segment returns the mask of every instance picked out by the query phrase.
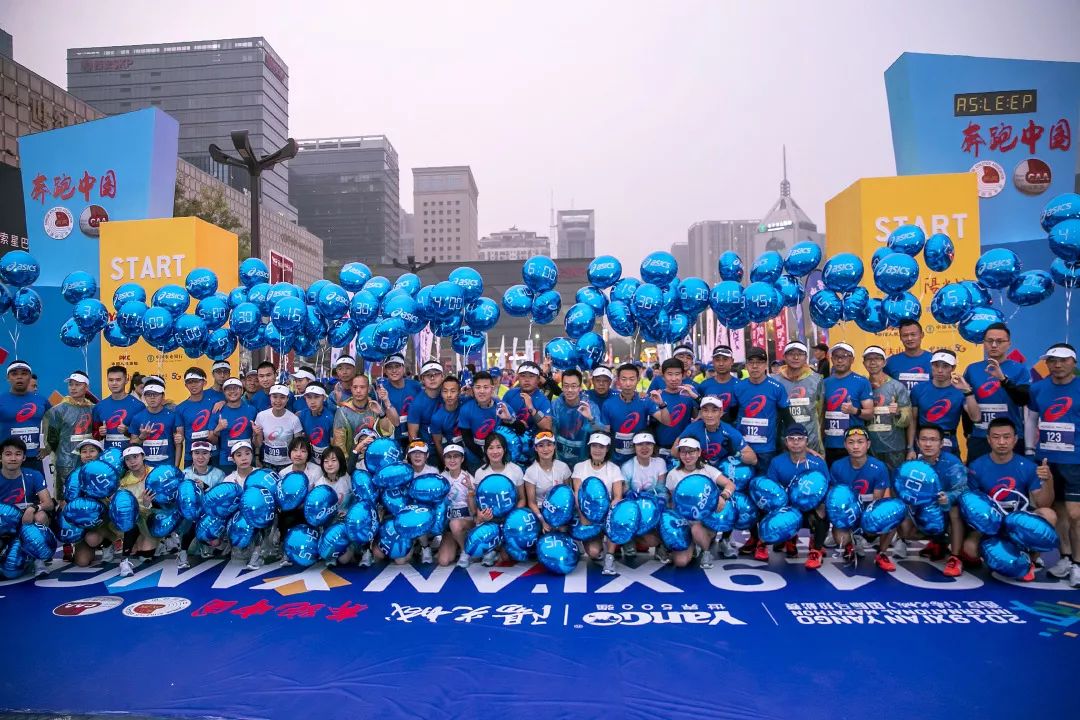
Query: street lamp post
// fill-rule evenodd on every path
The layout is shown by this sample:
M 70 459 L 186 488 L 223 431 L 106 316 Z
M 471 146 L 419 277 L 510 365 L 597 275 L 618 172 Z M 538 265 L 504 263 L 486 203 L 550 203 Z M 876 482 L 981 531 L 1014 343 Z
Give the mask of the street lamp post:
M 229 156 L 215 144 L 209 145 L 209 153 L 214 161 L 225 165 L 246 169 L 250 178 L 250 251 L 251 257 L 259 258 L 261 254 L 260 229 L 261 174 L 275 165 L 295 157 L 298 151 L 298 146 L 295 140 L 291 138 L 280 148 L 271 154 L 256 158 L 247 129 L 231 132 L 231 140 L 240 157 Z
M 417 275 L 423 270 L 431 267 L 437 262 L 433 259 L 426 262 L 418 263 L 413 255 L 407 256 L 407 262 L 404 263 L 396 259 L 392 260 L 393 266 L 402 269 L 407 270 L 412 273 Z

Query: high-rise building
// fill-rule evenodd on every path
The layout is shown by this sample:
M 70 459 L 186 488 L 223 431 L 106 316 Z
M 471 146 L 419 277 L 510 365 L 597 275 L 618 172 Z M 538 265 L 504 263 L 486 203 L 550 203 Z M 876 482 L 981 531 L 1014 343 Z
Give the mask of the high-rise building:
M 688 242 L 684 241 L 672 243 L 669 251 L 675 259 L 678 265 L 680 277 L 686 277 L 693 274 L 689 272 L 689 249 Z
M 786 174 L 786 146 L 783 151 L 783 176 L 780 187 L 780 196 L 756 227 L 754 235 L 752 258 L 770 250 L 775 250 L 786 256 L 787 250 L 797 243 L 810 240 L 824 249 L 824 234 L 818 232 L 816 225 L 795 201 L 791 194 L 791 186 Z M 744 261 L 753 262 L 745 256 Z
M 480 239 L 479 244 L 479 261 L 525 260 L 531 257 L 541 255 L 550 255 L 550 239 L 545 236 L 538 236 L 536 232 L 519 230 L 516 226 L 507 230 L 493 233 Z
M 566 258 L 595 258 L 595 211 L 591 209 L 581 210 L 560 210 L 557 214 L 557 257 L 561 259 Z
M 477 207 L 478 189 L 470 166 L 420 167 L 413 169 L 414 200 L 413 209 L 416 225 L 415 255 L 417 260 L 454 261 L 478 259 L 478 218 Z
M 263 37 L 242 38 L 125 46 L 74 48 L 67 51 L 68 88 L 71 93 L 108 115 L 117 114 L 152 106 L 158 107 L 180 121 L 179 156 L 235 188 L 247 190 L 250 182 L 246 171 L 214 162 L 207 152 L 212 142 L 234 153 L 229 133 L 236 130 L 248 130 L 253 149 L 260 155 L 272 152 L 286 143 L 288 132 L 288 67 Z M 288 200 L 288 168 L 283 162 L 262 175 L 262 205 L 295 221 L 297 213 Z
M 415 216 L 401 208 L 399 214 L 399 226 L 400 230 L 399 245 L 399 256 L 403 259 L 416 256 L 415 245 Z
M 680 263 L 681 276 L 686 277 L 692 276 L 701 278 L 710 284 L 719 283 L 718 261 L 723 252 L 734 251 L 741 257 L 748 268 L 753 261 L 753 238 L 758 225 L 757 220 L 728 220 L 724 221 L 703 221 L 695 223 L 688 228 L 687 247 L 687 261 L 685 266 Z
M 399 170 L 396 150 L 384 135 L 298 140 L 300 152 L 289 164 L 289 199 L 298 211 L 299 223 L 323 239 L 323 252 L 327 262 L 386 262 L 405 257 L 399 246 L 400 231 Z

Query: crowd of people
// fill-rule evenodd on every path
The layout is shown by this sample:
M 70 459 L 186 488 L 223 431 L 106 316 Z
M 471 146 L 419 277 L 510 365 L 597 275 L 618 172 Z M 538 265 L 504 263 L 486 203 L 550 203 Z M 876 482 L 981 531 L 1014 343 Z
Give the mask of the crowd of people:
M 468 368 L 455 376 L 434 360 L 423 363 L 412 378 L 403 354 L 389 355 L 369 378 L 347 354 L 334 362 L 332 378 L 322 381 L 306 366 L 283 378 L 269 361 L 235 376 L 229 362 L 214 363 L 210 377 L 196 366 L 184 372 L 185 399 L 170 404 L 164 379 L 151 375 L 132 380 L 124 367 L 109 367 L 101 401 L 93 402 L 88 376 L 76 370 L 67 379 L 67 396 L 53 405 L 32 386 L 32 367 L 18 359 L 6 366 L 10 391 L 0 396 L 0 500 L 22 510 L 22 522 L 55 526 L 65 506 L 65 485 L 77 469 L 110 448 L 120 449 L 126 469 L 119 485 L 139 498 L 144 520 L 128 533 L 103 525 L 64 549 L 64 558 L 80 565 L 118 560 L 123 576 L 154 555 L 175 552 L 182 568 L 193 551 L 204 557 L 231 551 L 227 543 L 201 544 L 188 523 L 164 539 L 151 536 L 144 519 L 156 502 L 144 483 L 153 467 L 174 464 L 206 491 L 220 483 L 243 483 L 257 468 L 306 474 L 310 488 L 328 484 L 337 495 L 343 513 L 352 499 L 351 473 L 365 469 L 365 451 L 378 438 L 395 438 L 415 476 L 441 473 L 449 485 L 446 531 L 415 543 L 419 562 L 469 566 L 465 537 L 474 526 L 493 519 L 476 501 L 477 485 L 490 474 L 504 474 L 517 489 L 516 506 L 531 510 L 544 532 L 552 530 L 541 510 L 548 495 L 563 484 L 577 494 L 588 477 L 602 480 L 612 502 L 648 494 L 664 504 L 684 477 L 703 474 L 718 486 L 717 511 L 732 500 L 736 487 L 723 471 L 733 460 L 787 488 L 802 472 L 819 469 L 834 484 L 849 485 L 864 503 L 893 494 L 892 479 L 906 461 L 920 459 L 936 470 L 942 489 L 936 500 L 948 517 L 944 533 L 925 537 L 911 519 L 877 538 L 832 527 L 822 506 L 804 514 L 810 538 L 805 567 L 818 569 L 830 549 L 847 563 L 872 553 L 877 567 L 889 573 L 909 551 L 908 543 L 926 540 L 918 551 L 952 577 L 981 564 L 978 532 L 965 525 L 956 501 L 966 488 L 979 489 L 1008 508 L 1022 502 L 1057 527 L 1060 557 L 1044 571 L 1080 588 L 1080 495 L 1080 456 L 1075 447 L 1080 401 L 1075 349 L 1067 343 L 1052 344 L 1042 356 L 1049 376 L 1033 382 L 1030 369 L 1010 355 L 1010 332 L 1004 323 L 990 327 L 982 343 L 985 357 L 958 373 L 958 357 L 951 349 L 926 350 L 921 324 L 906 320 L 898 329 L 904 351 L 891 355 L 878 346 L 786 344 L 780 362 L 771 366 L 765 350 L 750 347 L 738 374 L 730 346 L 714 347 L 710 365 L 698 364 L 693 348 L 683 344 L 655 368 L 633 363 L 559 372 L 527 359 L 511 370 Z M 615 557 L 649 553 L 659 562 L 710 568 L 717 557 L 768 560 L 772 551 L 796 558 L 801 551 L 795 539 L 769 547 L 754 528 L 738 548 L 728 532 L 716 533 L 694 521 L 689 549 L 669 549 L 655 530 L 619 546 L 601 535 L 580 543 L 581 550 L 615 575 Z M 280 555 L 280 537 L 304 518 L 291 510 L 279 514 L 274 529 L 242 556 L 253 569 Z M 375 544 L 351 548 L 335 562 L 369 564 L 385 557 Z M 47 489 L 41 462 L 53 456 L 54 487 Z M 1032 552 L 1028 581 L 1045 567 Z M 484 564 L 508 560 L 505 553 L 488 552 Z M 38 561 L 34 572 L 48 573 L 47 563 Z M 520 440 L 515 454 L 507 437 Z

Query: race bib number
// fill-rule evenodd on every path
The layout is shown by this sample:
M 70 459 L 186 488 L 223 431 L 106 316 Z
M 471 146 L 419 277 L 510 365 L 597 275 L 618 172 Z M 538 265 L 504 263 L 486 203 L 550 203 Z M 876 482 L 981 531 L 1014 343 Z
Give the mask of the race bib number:
M 28 452 L 39 450 L 39 440 L 40 432 L 38 427 L 34 426 L 28 426 L 26 427 L 13 427 L 11 430 L 11 435 L 18 438 L 23 441 L 26 446 Z
M 1040 420 L 1038 425 L 1039 435 L 1039 448 L 1044 451 L 1075 452 L 1075 425 L 1071 423 L 1047 422 Z
M 825 418 L 826 424 L 825 431 L 825 435 L 831 437 L 843 437 L 850 425 L 851 417 L 848 413 L 840 411 L 825 411 Z
M 740 428 L 746 442 L 753 444 L 764 444 L 768 442 L 768 435 L 770 422 L 769 419 L 744 417 L 740 422 Z
M 194 442 L 194 440 L 201 440 L 209 438 L 209 430 L 203 430 L 201 431 L 193 431 L 191 434 L 191 438 Z
M 279 446 L 263 445 L 263 456 L 264 462 L 270 463 L 275 465 L 280 464 L 288 458 L 288 450 L 286 446 Z
M 872 421 L 867 426 L 867 431 L 873 433 L 884 433 L 892 430 L 892 424 L 891 413 L 888 406 L 876 406 L 873 411 L 874 415 Z
M 908 385 L 909 389 L 915 385 L 922 382 L 927 382 L 930 378 L 928 373 L 920 373 L 902 372 L 898 374 L 898 380 Z
M 634 450 L 632 441 L 633 435 L 624 433 L 615 433 L 615 439 L 616 443 L 614 453 L 621 455 L 630 455 L 634 454 Z
M 795 420 L 801 423 L 811 418 L 810 405 L 810 398 L 801 397 L 799 398 L 793 398 L 789 399 L 790 413 Z
M 149 439 L 142 442 L 142 446 L 145 454 L 145 460 L 149 462 L 162 461 L 168 459 L 167 445 L 169 441 L 162 439 L 153 440 Z
M 975 423 L 975 427 L 985 431 L 988 427 L 988 424 L 996 418 L 1008 415 L 1008 408 L 1006 404 L 990 403 L 979 403 L 978 405 L 980 412 L 980 421 Z

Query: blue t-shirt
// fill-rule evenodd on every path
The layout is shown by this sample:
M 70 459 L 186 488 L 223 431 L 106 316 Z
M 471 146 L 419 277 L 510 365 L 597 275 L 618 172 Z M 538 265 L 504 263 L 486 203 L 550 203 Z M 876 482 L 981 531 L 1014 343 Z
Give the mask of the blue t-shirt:
M 1000 464 L 994 461 L 991 454 L 981 456 L 970 464 L 969 480 L 972 487 L 1004 502 L 1014 502 L 1019 499 L 1014 495 L 1002 491 L 1015 490 L 1030 499 L 1031 492 L 1041 488 L 1042 482 L 1037 475 L 1037 465 L 1029 459 L 1015 453 L 1008 462 Z
M 702 460 L 716 467 L 728 457 L 733 455 L 737 456 L 747 444 L 741 433 L 728 423 L 721 421 L 718 428 L 712 431 L 707 430 L 704 420 L 698 419 L 689 424 L 679 437 L 689 437 L 697 439 L 702 449 Z
M 498 427 L 499 423 L 497 412 L 497 400 L 492 400 L 491 406 L 484 408 L 480 407 L 476 401 L 470 400 L 463 401 L 458 416 L 458 431 L 469 431 L 478 445 L 482 447 L 486 438 Z
M 596 403 L 585 397 L 580 397 L 578 403 L 571 407 L 567 403 L 563 395 L 553 399 L 551 412 L 557 457 L 571 467 L 588 458 L 587 440 L 597 424 L 601 423 L 602 410 Z M 587 403 L 592 415 L 593 421 L 587 420 L 581 413 L 582 403 Z
M 830 470 L 830 474 L 833 484 L 850 486 L 860 496 L 870 496 L 877 490 L 887 490 L 890 486 L 890 473 L 886 465 L 874 457 L 867 457 L 863 466 L 857 469 L 853 467 L 850 457 L 845 456 L 834 462 Z
M 959 496 L 968 486 L 968 469 L 956 455 L 945 452 L 941 454 L 936 462 L 930 464 L 938 474 L 942 490 L 947 495 L 950 505 L 954 504 Z M 926 460 L 920 454 L 920 459 Z
M 223 392 L 210 387 L 210 388 L 204 390 L 204 397 L 212 400 L 214 404 L 225 401 L 225 397 Z
M 185 466 L 191 466 L 191 443 L 197 440 L 208 440 L 209 431 L 214 428 L 210 424 L 212 413 L 212 407 L 218 402 L 211 398 L 204 392 L 202 400 L 194 401 L 190 398 L 176 405 L 176 414 L 184 429 L 185 441 L 184 460 Z
M 312 446 L 312 455 L 311 462 L 320 464 L 323 453 L 328 448 L 333 437 L 334 414 L 324 405 L 322 412 L 315 417 L 305 403 L 303 408 L 296 413 L 303 429 L 304 434 Z
M 986 360 L 970 364 L 963 374 L 965 380 L 971 385 L 980 408 L 980 419 L 972 428 L 972 437 L 986 438 L 988 423 L 999 417 L 1007 417 L 1012 420 L 1019 433 L 1023 433 L 1024 423 L 1023 408 L 1015 405 L 1000 381 L 988 374 Z M 1030 371 L 1022 364 L 1006 359 L 999 364 L 1003 375 L 1015 385 L 1030 385 Z
M 442 398 L 440 393 L 433 398 L 428 395 L 426 391 L 421 391 L 414 399 L 409 409 L 409 423 L 419 425 L 418 438 L 430 444 L 431 436 L 430 424 L 435 411 L 442 406 Z
M 665 391 L 666 386 L 666 381 L 665 381 L 662 373 L 658 373 L 652 380 L 648 388 L 648 392 L 655 390 Z M 695 391 L 700 391 L 699 383 L 696 382 L 690 378 L 684 378 L 680 384 L 693 387 Z
M 824 443 L 825 448 L 844 448 L 844 434 L 850 427 L 866 427 L 861 417 L 844 412 L 841 408 L 846 401 L 860 409 L 863 400 L 873 400 L 873 390 L 868 380 L 863 376 L 856 373 L 850 373 L 841 378 L 833 375 L 824 379 L 825 408 Z
M 924 351 L 913 357 L 900 352 L 888 358 L 884 367 L 884 372 L 891 377 L 907 385 L 910 392 L 916 384 L 923 382 L 929 382 L 932 353 L 928 351 Z
M 236 467 L 231 458 L 231 447 L 237 442 L 243 440 L 253 441 L 253 426 L 257 412 L 254 406 L 243 402 L 237 407 L 223 406 L 219 412 L 211 419 L 211 428 L 217 428 L 220 418 L 224 418 L 228 424 L 226 428 L 218 433 L 219 460 L 218 465 L 223 469 Z
M 700 397 L 715 396 L 723 401 L 723 417 L 726 422 L 734 422 L 738 412 L 738 401 L 735 395 L 735 388 L 740 379 L 730 374 L 727 381 L 721 382 L 714 377 L 705 379 L 699 386 Z
M 736 427 L 755 451 L 761 453 L 774 453 L 777 448 L 779 410 L 789 407 L 788 393 L 780 383 L 771 377 L 767 377 L 759 383 L 754 383 L 747 378 L 736 382 L 734 393 L 738 406 Z
M 39 492 L 46 489 L 45 479 L 42 473 L 32 468 L 22 468 L 20 476 L 15 479 L 10 479 L 0 475 L 0 503 L 12 504 L 17 506 L 21 504 L 37 502 L 37 497 Z
M 817 470 L 829 477 L 829 470 L 824 460 L 814 455 L 808 454 L 805 459 L 797 463 L 792 460 L 788 452 L 778 454 L 773 458 L 769 466 L 767 477 L 777 482 L 784 488 L 788 488 L 792 480 L 801 473 Z
M 259 389 L 246 401 L 253 406 L 258 413 L 271 407 L 271 403 L 269 395 L 265 390 Z
M 145 408 L 144 404 L 134 395 L 129 394 L 119 400 L 115 400 L 110 396 L 104 398 L 95 405 L 92 410 L 92 420 L 95 427 L 104 426 L 104 437 L 103 444 L 105 449 L 118 448 L 122 450 L 129 446 L 128 433 L 131 421 L 134 416 Z M 117 430 L 122 424 L 125 428 L 125 433 Z
M 911 391 L 911 404 L 917 407 L 917 425 L 934 424 L 944 429 L 947 434 L 943 445 L 950 453 L 958 453 L 958 448 L 954 438 L 962 416 L 965 397 L 962 391 L 951 385 L 941 389 L 930 381 L 916 384 Z
M 624 401 L 620 395 L 614 395 L 605 402 L 601 410 L 601 424 L 609 427 L 614 437 L 612 461 L 620 465 L 633 457 L 635 453 L 632 441 L 634 434 L 645 431 L 652 416 L 659 411 L 655 402 L 650 398 L 643 398 L 635 393 L 629 402 Z
M 547 397 L 539 390 L 534 391 L 531 395 L 533 406 L 537 412 L 530 414 L 525 404 L 520 387 L 512 387 L 500 400 L 505 403 L 511 414 L 519 421 L 524 422 L 529 429 L 535 430 L 538 421 L 551 414 L 551 404 Z
M 144 451 L 144 463 L 151 467 L 175 463 L 173 434 L 181 424 L 175 411 L 165 408 L 154 414 L 145 408 L 133 416 L 128 432 L 132 436 L 139 436 L 144 425 L 150 425 L 146 438 L 142 440 L 141 445 Z
M 407 426 L 409 419 L 409 413 L 413 401 L 424 392 L 419 382 L 411 379 L 404 379 L 402 387 L 397 389 L 387 378 L 380 378 L 378 381 L 380 385 L 386 388 L 391 406 L 399 413 L 400 423 L 395 431 L 395 438 L 399 440 L 407 438 Z
M 697 408 L 697 402 L 690 397 L 677 393 L 670 393 L 665 390 L 660 393 L 664 403 L 667 404 L 672 425 L 665 425 L 659 422 L 655 422 L 655 436 L 658 448 L 669 451 L 675 442 L 693 421 Z
M 17 437 L 25 443 L 27 448 L 26 458 L 38 458 L 42 441 L 41 426 L 44 415 L 50 406 L 49 401 L 42 394 L 30 392 L 19 395 L 9 392 L 0 394 L 0 441 L 12 437 Z
M 610 390 L 606 393 L 602 395 L 594 389 L 589 389 L 584 392 L 585 397 L 593 401 L 597 406 L 602 408 L 603 404 L 617 393 L 614 393 Z
M 1038 414 L 1038 443 L 1036 449 L 1036 459 L 1046 459 L 1051 463 L 1070 464 L 1080 464 L 1076 446 L 1076 429 L 1080 421 L 1080 381 L 1075 376 L 1066 384 L 1055 384 L 1051 378 L 1046 378 L 1031 385 L 1029 408 Z

